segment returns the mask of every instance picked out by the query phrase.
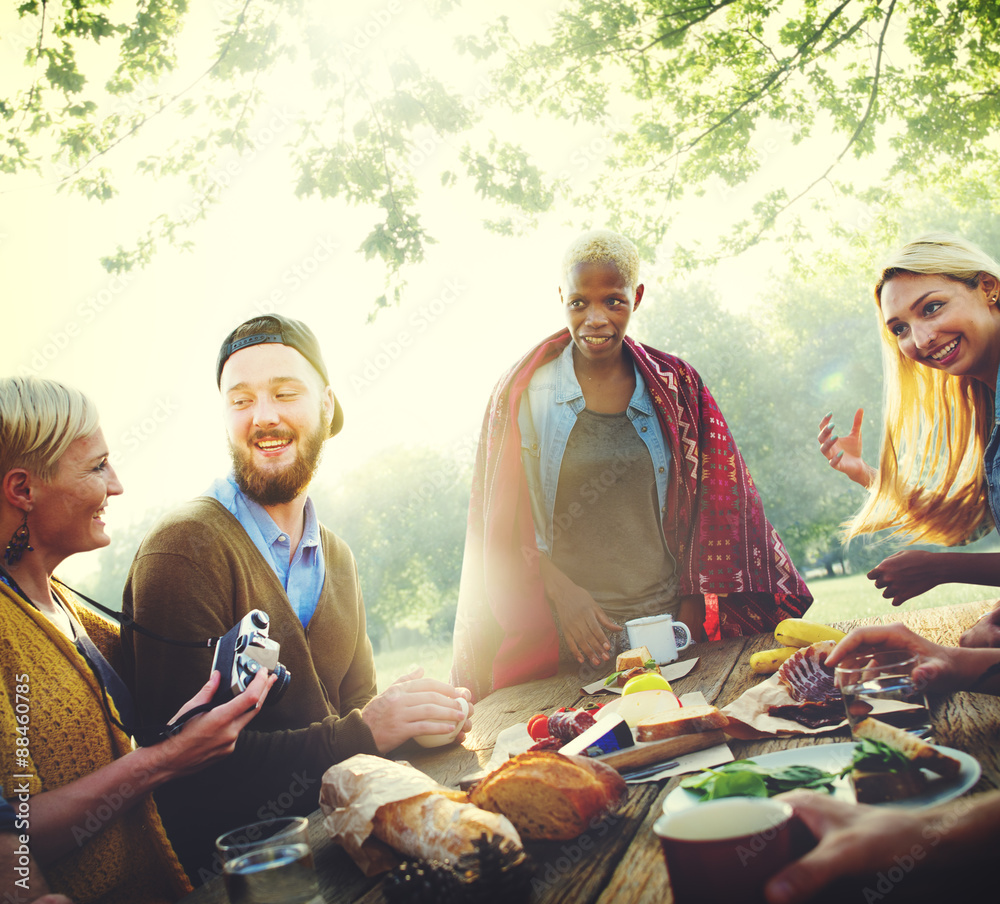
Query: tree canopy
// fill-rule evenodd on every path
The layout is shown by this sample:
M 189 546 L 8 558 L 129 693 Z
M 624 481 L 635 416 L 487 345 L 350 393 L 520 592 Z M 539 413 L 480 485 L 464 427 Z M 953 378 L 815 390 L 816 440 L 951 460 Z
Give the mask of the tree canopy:
M 384 262 L 388 289 L 374 307 L 398 298 L 407 267 L 420 263 L 432 236 L 425 209 L 443 191 L 461 190 L 481 204 L 484 224 L 502 233 L 530 229 L 539 213 L 565 205 L 628 232 L 650 252 L 671 240 L 676 263 L 690 266 L 741 251 L 772 234 L 798 241 L 806 229 L 797 212 L 856 196 L 869 203 L 886 204 L 903 189 L 998 168 L 1000 24 L 994 2 L 976 0 L 568 0 L 549 12 L 540 38 L 536 3 L 499 4 L 507 13 L 485 25 L 451 0 L 415 5 L 393 0 L 347 9 L 309 0 L 232 0 L 189 7 L 187 0 L 76 0 L 71 5 L 28 0 L 17 7 L 18 25 L 3 37 L 24 55 L 20 83 L 7 79 L 0 100 L 0 172 L 5 180 L 30 171 L 55 177 L 63 188 L 103 202 L 114 200 L 122 175 L 118 150 L 133 141 L 141 148 L 135 164 L 144 175 L 185 180 L 187 202 L 166 211 L 149 210 L 149 228 L 103 260 L 110 272 L 145 263 L 161 242 L 185 243 L 190 225 L 205 217 L 222 192 L 227 165 L 252 155 L 274 113 L 273 102 L 295 84 L 296 109 L 279 113 L 292 123 L 282 135 L 298 196 L 342 200 L 372 213 L 357 250 Z M 720 236 L 700 242 L 671 234 L 679 204 L 698 196 L 714 209 Z M 595 138 L 554 161 L 546 153 L 551 134 L 530 124 L 552 118 Z M 142 133 L 164 127 L 172 141 L 149 149 L 141 144 Z M 499 135 L 503 114 L 520 118 L 514 141 Z M 800 147 L 808 169 L 785 165 L 783 154 Z M 184 28 L 213 33 L 212 41 L 185 43 Z

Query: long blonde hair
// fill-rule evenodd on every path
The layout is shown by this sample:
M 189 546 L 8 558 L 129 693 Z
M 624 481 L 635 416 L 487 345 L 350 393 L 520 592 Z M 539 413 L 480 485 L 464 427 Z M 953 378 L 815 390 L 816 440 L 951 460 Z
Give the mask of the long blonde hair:
M 992 426 L 994 401 L 992 388 L 970 376 L 953 376 L 905 357 L 880 316 L 883 362 L 883 409 L 884 425 L 878 474 L 864 506 L 847 525 L 847 537 L 893 528 L 893 534 L 907 535 L 911 541 L 951 545 L 967 541 L 981 526 L 991 523 L 983 457 Z M 1000 280 L 1000 264 L 976 246 L 956 236 L 941 233 L 923 236 L 904 246 L 888 259 L 875 288 L 875 300 L 881 312 L 881 292 L 886 282 L 902 274 L 941 275 L 976 289 L 984 272 Z

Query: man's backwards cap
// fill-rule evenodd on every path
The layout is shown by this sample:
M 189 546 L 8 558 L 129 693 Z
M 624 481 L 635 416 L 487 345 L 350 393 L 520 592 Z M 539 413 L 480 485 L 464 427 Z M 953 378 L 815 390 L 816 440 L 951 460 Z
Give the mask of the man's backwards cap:
M 330 382 L 317 339 L 309 327 L 302 322 L 274 314 L 270 314 L 265 317 L 255 317 L 238 326 L 227 336 L 220 349 L 216 368 L 217 384 L 221 389 L 221 373 L 228 358 L 238 351 L 251 346 L 266 343 L 277 343 L 293 348 L 307 360 L 322 378 L 324 386 L 328 386 Z M 341 430 L 343 423 L 343 411 L 338 399 L 334 396 L 334 413 L 330 427 L 330 436 L 334 436 Z M 236 334 L 252 321 L 267 321 L 260 332 L 234 339 Z

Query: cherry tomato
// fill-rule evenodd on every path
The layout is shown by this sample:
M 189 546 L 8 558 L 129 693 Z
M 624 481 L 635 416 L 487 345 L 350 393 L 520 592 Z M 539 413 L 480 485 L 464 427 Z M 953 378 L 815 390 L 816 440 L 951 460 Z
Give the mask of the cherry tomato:
M 535 714 L 528 722 L 527 729 L 529 734 L 534 740 L 539 741 L 549 737 L 548 726 L 548 717 L 544 714 Z

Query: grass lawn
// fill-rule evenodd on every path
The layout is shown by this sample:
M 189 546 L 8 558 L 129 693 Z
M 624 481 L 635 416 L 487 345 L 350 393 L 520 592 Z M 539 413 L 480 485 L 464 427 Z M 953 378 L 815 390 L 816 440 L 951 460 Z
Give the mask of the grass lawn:
M 897 613 L 901 614 L 907 610 L 937 607 L 1000 597 L 998 588 L 961 584 L 947 584 L 936 587 L 924 595 L 910 600 L 898 607 L 893 607 L 890 603 L 863 573 L 810 580 L 809 585 L 815 600 L 805 616 L 810 620 L 825 623 L 842 620 Z
M 975 585 L 953 584 L 942 585 L 919 597 L 908 602 L 897 608 L 893 608 L 871 581 L 860 574 L 810 580 L 809 585 L 815 601 L 805 616 L 810 620 L 822 623 L 896 613 L 901 614 L 908 609 L 929 608 L 994 598 L 1000 595 L 996 588 Z M 419 645 L 392 650 L 384 649 L 375 655 L 379 689 L 383 689 L 395 679 L 417 665 L 422 665 L 427 676 L 446 681 L 449 675 L 451 660 L 451 645 L 450 641 L 428 641 Z
M 426 641 L 417 646 L 410 646 L 392 650 L 384 648 L 374 655 L 379 690 L 383 690 L 397 678 L 409 672 L 418 665 L 423 667 L 425 676 L 447 681 L 449 676 L 452 654 L 451 639 L 444 641 Z

